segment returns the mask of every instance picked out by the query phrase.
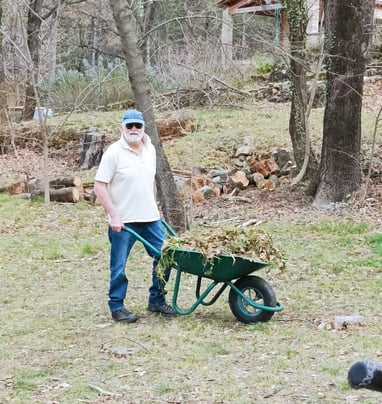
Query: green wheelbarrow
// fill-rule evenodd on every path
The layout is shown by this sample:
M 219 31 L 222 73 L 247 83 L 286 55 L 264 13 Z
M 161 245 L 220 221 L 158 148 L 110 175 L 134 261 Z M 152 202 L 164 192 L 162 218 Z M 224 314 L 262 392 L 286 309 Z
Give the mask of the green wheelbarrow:
M 236 319 L 244 323 L 266 322 L 271 319 L 274 313 L 283 310 L 283 305 L 276 298 L 275 294 L 270 284 L 260 277 L 250 274 L 266 266 L 270 263 L 249 259 L 244 257 L 225 254 L 220 254 L 211 259 L 206 259 L 200 251 L 190 250 L 171 247 L 172 258 L 171 268 L 176 271 L 172 303 L 174 309 L 178 314 L 187 315 L 195 311 L 200 305 L 209 306 L 216 302 L 228 286 L 229 288 L 229 306 Z M 178 297 L 183 272 L 197 276 L 195 292 L 195 301 L 189 308 L 181 309 L 178 304 Z M 159 259 L 162 253 L 133 230 L 125 226 L 123 230 L 131 233 L 148 248 Z M 170 235 L 176 237 L 176 234 L 168 223 L 162 220 L 164 226 Z M 207 280 L 207 284 L 202 283 L 203 279 Z

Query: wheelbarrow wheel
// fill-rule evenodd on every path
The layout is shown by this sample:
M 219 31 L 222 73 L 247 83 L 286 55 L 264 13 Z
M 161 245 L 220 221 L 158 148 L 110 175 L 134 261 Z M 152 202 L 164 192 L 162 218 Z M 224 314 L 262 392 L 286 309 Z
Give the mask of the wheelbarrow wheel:
M 247 299 L 261 305 L 265 306 L 276 307 L 277 303 L 275 294 L 271 286 L 262 278 L 255 276 L 247 276 L 237 280 L 234 284 L 243 294 Z M 229 302 L 230 308 L 234 316 L 240 321 L 244 323 L 248 323 L 265 322 L 270 320 L 274 313 L 274 311 L 268 311 L 251 306 L 249 303 L 232 288 L 231 287 L 229 295 Z

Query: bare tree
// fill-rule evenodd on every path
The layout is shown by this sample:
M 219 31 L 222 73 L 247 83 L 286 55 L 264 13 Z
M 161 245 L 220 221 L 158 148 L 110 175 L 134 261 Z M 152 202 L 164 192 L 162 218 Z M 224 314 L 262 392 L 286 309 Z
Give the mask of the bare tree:
M 39 60 L 40 42 L 39 37 L 42 19 L 41 14 L 43 0 L 31 0 L 29 4 L 27 27 L 27 42 L 30 55 L 30 62 L 28 74 L 29 77 L 27 81 L 25 93 L 25 100 L 22 120 L 29 120 L 33 118 L 36 104 L 34 82 L 37 82 L 37 77 L 39 65 Z
M 292 143 L 294 154 L 294 158 L 298 168 L 301 170 L 298 179 L 302 179 L 306 174 L 310 179 L 316 174 L 318 167 L 318 163 L 312 152 L 310 145 L 310 134 L 309 117 L 310 111 L 308 107 L 307 80 L 306 75 L 309 63 L 306 39 L 307 35 L 306 31 L 308 18 L 307 13 L 306 0 L 287 0 L 287 9 L 290 26 L 289 38 L 290 46 L 290 66 L 289 70 L 290 74 L 291 90 L 291 109 L 289 123 L 289 131 Z M 310 106 L 312 102 L 314 94 L 311 94 Z
M 186 227 L 185 214 L 168 161 L 163 149 L 156 126 L 153 107 L 150 96 L 150 90 L 146 80 L 144 63 L 141 50 L 138 46 L 138 39 L 135 30 L 137 23 L 134 16 L 131 3 L 126 0 L 109 0 L 115 21 L 121 40 L 126 61 L 128 67 L 129 77 L 134 95 L 137 108 L 143 112 L 145 119 L 147 130 L 157 150 L 157 187 L 162 210 L 165 217 L 174 227 L 177 231 L 183 231 Z
M 3 41 L 3 37 L 2 30 L 0 30 L 0 127 L 4 127 L 6 120 L 7 114 L 6 116 L 7 106 L 6 88 L 5 73 L 4 64 L 3 51 L 3 47 L 2 45 Z M 3 6 L 3 2 L 4 1 L 0 0 L 0 27 L 2 27 Z
M 150 0 L 145 2 L 144 3 L 144 18 L 139 20 L 143 22 L 141 24 L 141 31 L 143 34 L 140 47 L 142 51 L 142 55 L 146 66 L 150 61 L 150 36 L 146 35 L 149 30 L 153 28 L 154 21 L 156 9 L 159 3 L 156 1 Z
M 341 201 L 360 187 L 361 181 L 360 153 L 361 139 L 361 120 L 363 85 L 363 80 L 368 46 L 372 30 L 372 20 L 375 0 L 350 0 L 345 3 L 339 0 L 325 1 L 325 29 L 326 37 L 325 42 L 327 73 L 327 102 L 324 117 L 323 139 L 319 181 L 315 197 L 314 204 L 318 206 Z
M 29 0 L 28 13 L 26 32 L 27 30 L 27 46 L 30 59 L 27 68 L 27 77 L 25 92 L 25 99 L 22 120 L 29 120 L 33 118 L 36 106 L 36 99 L 35 92 L 37 88 L 35 85 L 39 81 L 40 71 L 41 35 L 41 26 L 48 18 L 53 16 L 53 21 L 58 21 L 57 10 L 62 10 L 63 4 L 67 3 L 64 1 L 57 1 L 52 5 L 48 6 L 44 5 L 44 0 Z M 55 61 L 50 60 L 49 63 L 54 65 Z M 78 0 L 76 3 L 84 1 L 85 0 Z M 56 46 L 55 42 L 52 46 Z

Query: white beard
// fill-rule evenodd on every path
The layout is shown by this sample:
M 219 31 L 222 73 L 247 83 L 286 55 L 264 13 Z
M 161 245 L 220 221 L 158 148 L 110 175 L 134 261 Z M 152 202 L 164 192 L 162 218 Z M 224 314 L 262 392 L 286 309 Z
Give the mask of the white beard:
M 124 136 L 127 143 L 137 143 L 141 141 L 143 137 L 144 134 L 143 131 L 136 135 L 126 134 L 125 132 Z

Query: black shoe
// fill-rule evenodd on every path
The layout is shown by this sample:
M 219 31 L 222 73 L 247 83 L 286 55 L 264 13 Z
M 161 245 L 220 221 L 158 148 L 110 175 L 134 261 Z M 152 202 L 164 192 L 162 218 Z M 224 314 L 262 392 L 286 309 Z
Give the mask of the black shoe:
M 132 323 L 136 321 L 137 321 L 138 317 L 124 308 L 121 310 L 111 312 L 113 320 L 117 322 Z
M 153 305 L 149 304 L 148 307 L 148 311 L 151 312 L 156 313 L 160 313 L 167 316 L 175 316 L 178 314 L 174 309 L 174 308 L 167 304 L 157 305 Z

